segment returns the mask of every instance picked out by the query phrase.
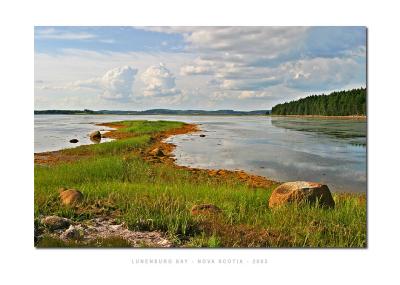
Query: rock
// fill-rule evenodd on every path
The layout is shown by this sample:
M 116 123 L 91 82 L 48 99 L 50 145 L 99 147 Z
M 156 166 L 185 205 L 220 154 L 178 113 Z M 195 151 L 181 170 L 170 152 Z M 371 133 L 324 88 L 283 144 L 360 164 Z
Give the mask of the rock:
M 70 225 L 70 226 L 66 231 L 61 234 L 60 238 L 63 239 L 68 239 L 79 240 L 83 238 L 84 234 L 84 232 L 81 226 L 76 226 Z
M 41 220 L 41 223 L 48 228 L 53 231 L 54 230 L 62 229 L 66 228 L 70 225 L 71 221 L 68 219 L 62 217 L 56 216 L 47 216 Z
M 90 132 L 89 136 L 92 141 L 96 141 L 96 142 L 101 140 L 101 136 L 102 138 L 100 131 L 95 131 L 91 133 Z
M 194 205 L 191 210 L 191 214 L 193 215 L 206 214 L 213 214 L 220 213 L 221 211 L 221 209 L 216 206 L 212 204 L 202 204 L 198 205 Z
M 275 189 L 272 194 L 269 200 L 269 207 L 273 208 L 290 203 L 303 203 L 314 204 L 318 201 L 319 206 L 324 207 L 330 208 L 334 208 L 335 203 L 328 187 L 329 186 L 314 182 L 298 181 L 293 182 L 289 182 L 282 184 Z
M 200 133 L 200 137 L 205 137 L 207 135 L 201 134 Z
M 75 143 L 79 142 L 78 139 L 72 139 L 68 142 L 73 143 Z
M 151 152 L 150 150 L 150 154 L 156 156 L 161 157 L 165 156 L 164 152 L 160 149 L 158 148 L 153 149 Z
M 83 194 L 79 191 L 74 189 L 68 189 L 62 188 L 59 190 L 60 194 L 59 195 L 62 203 L 65 205 L 70 205 L 75 204 L 81 202 L 83 198 Z

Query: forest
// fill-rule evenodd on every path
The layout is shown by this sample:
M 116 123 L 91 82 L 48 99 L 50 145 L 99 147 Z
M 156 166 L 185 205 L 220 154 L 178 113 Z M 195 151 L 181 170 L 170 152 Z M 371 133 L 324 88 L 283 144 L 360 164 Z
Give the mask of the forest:
M 327 95 L 324 94 L 320 95 L 313 95 L 297 100 L 276 105 L 272 109 L 272 115 L 312 115 L 335 116 L 366 115 L 366 88 L 359 88 L 350 90 L 338 91 L 333 92 Z

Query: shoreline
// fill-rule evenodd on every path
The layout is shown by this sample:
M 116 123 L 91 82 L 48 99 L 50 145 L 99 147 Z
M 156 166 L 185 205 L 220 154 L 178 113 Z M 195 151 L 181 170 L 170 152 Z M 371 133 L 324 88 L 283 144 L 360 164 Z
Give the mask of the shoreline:
M 176 147 L 174 144 L 165 142 L 166 139 L 172 136 L 191 133 L 200 131 L 200 130 L 197 124 L 193 124 L 185 123 L 184 127 L 158 133 L 152 137 L 150 146 L 146 148 L 144 152 L 138 152 L 139 156 L 145 161 L 152 163 L 161 163 L 179 169 L 184 169 L 189 171 L 194 175 L 202 175 L 206 174 L 217 179 L 236 179 L 246 184 L 251 187 L 258 188 L 276 186 L 282 183 L 268 178 L 264 176 L 249 173 L 244 170 L 210 169 L 176 165 L 176 160 L 173 152 Z M 64 154 L 65 150 L 69 150 L 70 148 L 61 149 L 61 150 L 37 153 L 34 153 L 34 164 L 41 165 L 53 165 L 62 162 L 73 162 L 89 156 Z M 117 131 L 125 126 L 111 122 L 107 123 L 99 123 L 94 125 L 114 128 L 103 134 L 104 137 L 116 140 L 132 137 L 127 133 Z M 164 155 L 162 156 L 153 155 L 152 153 L 156 148 L 162 151 Z M 93 144 L 83 145 L 81 146 L 89 146 Z
M 269 198 L 279 182 L 241 171 L 200 169 L 177 165 L 173 152 L 176 146 L 164 140 L 170 136 L 200 131 L 198 125 L 173 122 L 122 121 L 117 123 L 100 123 L 115 129 L 107 132 L 103 136 L 116 139 L 108 144 L 85 145 L 70 149 L 35 154 L 35 221 L 35 247 L 45 248 L 64 247 L 177 247 L 192 248 L 196 247 L 241 248 L 268 247 L 286 248 L 299 247 L 366 247 L 364 218 L 367 196 L 354 193 L 332 193 L 336 204 L 334 212 L 317 207 L 313 208 L 285 207 L 274 212 L 268 205 Z M 70 189 L 66 191 L 82 191 L 83 200 L 74 204 L 66 204 L 57 189 Z M 67 220 L 72 225 L 67 229 L 54 231 L 45 224 L 45 220 L 53 218 Z M 79 231 L 79 237 L 67 237 L 70 231 Z M 212 209 L 199 212 L 194 210 L 204 205 Z M 326 231 L 328 235 L 320 236 L 320 231 Z
M 183 169 L 188 171 L 195 175 L 207 174 L 208 176 L 223 179 L 237 179 L 251 187 L 258 188 L 276 186 L 287 181 L 277 181 L 264 176 L 250 173 L 244 170 L 212 169 L 193 167 L 178 165 L 173 152 L 176 148 L 176 144 L 164 142 L 166 139 L 172 136 L 192 133 L 201 131 L 198 124 L 190 123 L 185 123 L 184 127 L 160 132 L 151 138 L 151 144 L 143 151 L 137 153 L 143 160 L 152 163 L 161 163 L 177 169 Z M 82 154 L 78 155 L 64 154 L 65 151 L 73 148 L 66 148 L 58 150 L 46 152 L 34 153 L 34 163 L 40 165 L 53 165 L 62 162 L 73 162 L 88 157 Z M 119 132 L 119 130 L 125 126 L 111 122 L 97 123 L 93 125 L 113 128 L 103 134 L 104 138 L 116 140 L 132 137 L 127 133 Z M 350 195 L 366 195 L 366 192 L 332 191 L 334 193 L 345 196 Z M 163 156 L 158 156 L 151 153 L 156 149 L 162 150 Z M 299 117 L 296 115 L 278 116 L 276 117 Z M 90 146 L 91 144 L 80 146 Z
M 252 174 L 242 170 L 236 170 L 238 171 L 223 169 L 210 169 L 193 167 L 183 166 L 176 164 L 176 159 L 172 152 L 176 149 L 176 144 L 164 142 L 166 139 L 172 136 L 193 133 L 201 131 L 198 124 L 192 124 L 187 123 L 181 128 L 175 129 L 171 131 L 161 132 L 152 138 L 153 142 L 143 153 L 140 153 L 141 158 L 146 161 L 153 163 L 162 163 L 178 169 L 185 169 L 196 175 L 207 174 L 212 177 L 215 177 L 223 179 L 227 179 L 231 178 L 238 179 L 243 182 L 252 187 L 269 187 L 276 184 L 277 185 L 282 183 L 263 176 Z M 115 129 L 104 134 L 106 138 L 120 139 L 121 137 L 117 131 L 119 129 L 123 127 L 123 126 L 110 123 L 101 123 L 95 125 L 110 127 Z M 158 156 L 151 153 L 156 149 L 161 150 L 164 155 L 162 156 Z
M 333 119 L 352 120 L 367 120 L 367 116 L 360 116 L 356 115 L 346 116 L 333 116 L 315 115 L 267 115 L 265 116 L 274 117 L 285 117 L 302 118 L 306 118 L 325 119 Z

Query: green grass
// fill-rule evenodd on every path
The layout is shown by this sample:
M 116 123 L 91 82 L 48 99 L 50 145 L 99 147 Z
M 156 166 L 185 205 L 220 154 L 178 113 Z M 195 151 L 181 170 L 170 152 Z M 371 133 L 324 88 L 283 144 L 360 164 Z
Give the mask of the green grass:
M 333 211 L 309 206 L 289 206 L 274 210 L 268 209 L 268 200 L 273 189 L 253 189 L 236 180 L 219 180 L 206 175 L 194 176 L 191 172 L 162 164 L 152 164 L 144 161 L 133 151 L 150 145 L 150 135 L 162 130 L 181 127 L 183 123 L 173 122 L 156 122 L 134 121 L 122 123 L 128 128 L 120 130 L 134 133 L 134 137 L 106 143 L 75 148 L 67 151 L 73 154 L 90 153 L 90 156 L 72 163 L 61 163 L 52 167 L 35 165 L 35 218 L 44 215 L 54 214 L 78 220 L 84 220 L 100 214 L 105 215 L 115 214 L 122 221 L 126 222 L 129 228 L 135 230 L 158 230 L 166 233 L 176 246 L 193 247 L 366 247 L 366 204 L 359 202 L 359 197 L 355 195 L 342 196 L 334 195 L 336 207 Z M 57 190 L 61 187 L 77 188 L 85 195 L 84 203 L 78 208 L 65 207 L 59 203 Z M 189 211 L 194 204 L 211 203 L 222 209 L 222 213 L 216 216 L 192 216 Z
M 146 134 L 150 134 L 158 132 L 165 131 L 177 128 L 179 128 L 185 125 L 185 124 L 181 122 L 169 121 L 151 121 L 141 120 L 138 120 L 134 121 L 123 121 L 122 124 L 124 128 L 120 130 L 124 132 L 134 133 L 139 135 Z

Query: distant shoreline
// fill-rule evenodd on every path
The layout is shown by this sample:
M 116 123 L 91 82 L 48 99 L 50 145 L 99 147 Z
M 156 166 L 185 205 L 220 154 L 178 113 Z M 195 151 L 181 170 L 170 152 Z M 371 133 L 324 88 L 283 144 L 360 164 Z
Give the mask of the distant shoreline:
M 270 110 L 262 110 L 242 111 L 225 109 L 223 110 L 182 110 L 160 109 L 153 109 L 141 111 L 134 111 L 112 110 L 100 110 L 96 111 L 90 110 L 84 109 L 86 110 L 34 110 L 34 114 L 37 115 L 41 114 L 48 115 L 184 115 L 207 116 L 227 116 L 234 115 L 232 116 L 255 115 L 265 115 L 270 113 Z
M 223 117 L 230 117 L 228 116 L 235 117 L 261 117 L 259 116 L 266 117 L 271 115 L 259 114 L 119 114 L 115 113 L 109 114 L 90 114 L 86 113 L 68 114 L 62 114 L 44 113 L 40 113 L 38 114 L 33 114 L 36 115 L 55 115 L 55 116 L 59 115 L 63 115 L 84 116 L 90 115 L 97 116 L 147 116 L 202 116 Z
M 340 116 L 334 116 L 316 115 L 267 115 L 265 116 L 276 117 L 286 117 L 305 118 L 326 119 L 344 119 L 363 120 L 367 120 L 367 116 L 361 115 Z

